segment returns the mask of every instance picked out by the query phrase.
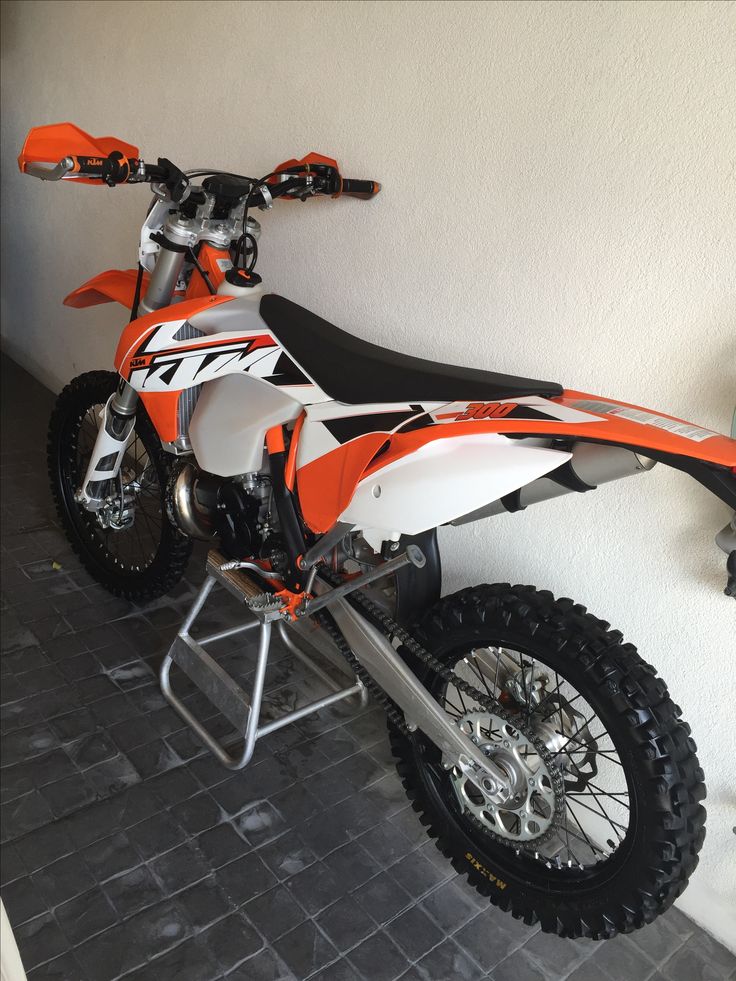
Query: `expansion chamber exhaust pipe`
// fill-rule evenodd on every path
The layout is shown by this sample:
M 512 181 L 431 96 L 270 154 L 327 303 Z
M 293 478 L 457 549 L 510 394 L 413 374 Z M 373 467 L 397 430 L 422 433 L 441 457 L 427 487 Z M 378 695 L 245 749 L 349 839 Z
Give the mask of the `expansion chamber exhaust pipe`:
M 651 470 L 657 461 L 621 447 L 591 443 L 579 442 L 573 445 L 571 458 L 563 465 L 546 476 L 538 479 L 504 497 L 452 521 L 452 525 L 458 526 L 498 514 L 521 510 L 532 504 L 551 499 L 573 492 L 583 492 L 594 489 L 598 486 L 618 479 Z

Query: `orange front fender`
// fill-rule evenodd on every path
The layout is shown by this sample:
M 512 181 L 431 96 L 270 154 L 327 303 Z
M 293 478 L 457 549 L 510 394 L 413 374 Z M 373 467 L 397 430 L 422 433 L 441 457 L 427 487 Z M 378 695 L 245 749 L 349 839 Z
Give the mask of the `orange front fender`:
M 135 293 L 136 281 L 138 273 L 134 268 L 127 270 L 108 270 L 97 275 L 69 294 L 63 301 L 64 305 L 76 308 L 83 308 L 113 301 L 120 303 L 128 309 L 132 307 Z M 141 293 L 145 294 L 150 277 L 148 273 L 144 272 L 142 280 Z

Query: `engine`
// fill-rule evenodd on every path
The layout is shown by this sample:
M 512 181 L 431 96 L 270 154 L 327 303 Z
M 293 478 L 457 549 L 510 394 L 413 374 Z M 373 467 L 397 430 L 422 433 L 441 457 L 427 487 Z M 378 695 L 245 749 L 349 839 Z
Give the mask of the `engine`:
M 270 475 L 263 473 L 256 473 L 225 479 L 206 473 L 189 461 L 181 461 L 171 476 L 167 494 L 167 509 L 169 517 L 184 534 L 200 540 L 219 540 L 223 550 L 229 557 L 237 559 L 254 558 L 269 559 L 276 570 L 284 562 L 283 545 L 278 532 L 278 516 L 273 504 L 273 495 Z

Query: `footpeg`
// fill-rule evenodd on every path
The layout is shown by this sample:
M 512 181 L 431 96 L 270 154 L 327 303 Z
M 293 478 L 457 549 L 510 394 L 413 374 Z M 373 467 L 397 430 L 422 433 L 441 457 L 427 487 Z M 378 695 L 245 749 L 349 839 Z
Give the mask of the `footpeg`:
M 246 600 L 247 607 L 256 615 L 262 614 L 279 613 L 283 607 L 283 602 L 276 594 L 270 593 L 261 593 Z

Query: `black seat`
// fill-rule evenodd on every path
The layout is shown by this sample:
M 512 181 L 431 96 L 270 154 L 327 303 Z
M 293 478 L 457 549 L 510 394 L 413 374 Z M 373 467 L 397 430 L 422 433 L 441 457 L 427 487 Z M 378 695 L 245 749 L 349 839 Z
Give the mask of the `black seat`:
M 533 395 L 558 396 L 563 392 L 559 384 L 475 369 L 436 363 L 391 351 L 348 334 L 304 308 L 276 294 L 265 294 L 260 302 L 260 314 L 277 339 L 331 399 L 351 404 L 412 401 L 488 401 Z

